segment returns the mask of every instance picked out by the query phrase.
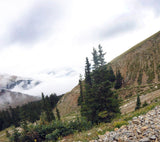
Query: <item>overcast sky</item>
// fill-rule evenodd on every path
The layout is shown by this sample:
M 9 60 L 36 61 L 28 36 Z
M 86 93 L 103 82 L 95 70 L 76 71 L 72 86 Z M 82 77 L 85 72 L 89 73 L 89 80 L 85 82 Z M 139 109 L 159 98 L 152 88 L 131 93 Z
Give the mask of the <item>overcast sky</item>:
M 83 74 L 86 56 L 91 59 L 91 54 L 93 47 L 97 48 L 100 43 L 102 46 L 104 51 L 107 52 L 106 57 L 106 61 L 108 62 L 125 51 L 146 38 L 159 31 L 160 23 L 160 1 L 156 0 L 76 0 L 4 0 L 0 2 L 0 73 L 4 74 L 4 73 L 31 77 L 44 80 L 50 80 L 47 85 L 46 82 L 44 89 L 41 85 L 41 91 L 46 90 L 46 93 L 55 92 L 59 94 L 71 90 L 78 82 L 79 74 Z M 44 75 L 50 71 L 49 77 Z

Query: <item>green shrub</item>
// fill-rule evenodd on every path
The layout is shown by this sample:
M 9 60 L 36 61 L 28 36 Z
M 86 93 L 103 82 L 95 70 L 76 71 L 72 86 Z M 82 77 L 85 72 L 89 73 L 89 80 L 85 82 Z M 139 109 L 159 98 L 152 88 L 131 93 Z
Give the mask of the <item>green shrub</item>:
M 54 141 L 58 140 L 58 138 L 69 135 L 69 134 L 73 134 L 75 132 L 81 132 L 81 131 L 90 129 L 92 127 L 92 123 L 87 121 L 85 120 L 87 119 L 80 119 L 78 118 L 74 121 L 68 122 L 56 121 L 52 121 L 52 123 L 48 124 L 40 124 L 33 126 L 35 125 L 30 126 L 30 128 L 27 128 L 27 131 L 23 129 L 23 131 L 21 132 L 16 131 L 16 128 L 11 137 L 13 142 L 25 141 L 26 142 L 34 141 L 36 139 L 37 141 L 41 141 L 50 140 Z M 24 127 L 23 124 L 22 127 Z
M 46 140 L 50 140 L 55 141 L 60 137 L 60 133 L 59 129 L 54 130 L 52 133 L 46 135 Z
M 148 105 L 149 104 L 145 101 L 143 105 L 141 106 L 144 107 Z
M 7 129 L 6 132 L 6 137 L 9 138 L 11 136 L 9 132 L 8 131 Z
M 38 142 L 43 141 L 42 137 L 41 139 L 38 133 L 34 131 L 29 131 L 31 132 L 28 132 L 24 135 L 21 134 L 20 139 L 21 142 L 32 142 L 37 141 Z
M 20 142 L 20 135 L 21 135 L 15 127 L 13 130 L 13 133 L 9 138 L 11 142 Z
M 139 94 L 137 96 L 137 100 L 135 110 L 140 109 L 141 105 L 141 102 Z

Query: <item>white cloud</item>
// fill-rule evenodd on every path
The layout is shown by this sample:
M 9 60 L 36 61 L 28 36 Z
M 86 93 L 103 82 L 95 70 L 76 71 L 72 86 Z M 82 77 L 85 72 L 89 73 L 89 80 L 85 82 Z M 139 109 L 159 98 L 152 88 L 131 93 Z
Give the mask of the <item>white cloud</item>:
M 14 74 L 19 76 L 34 77 L 44 80 L 43 87 L 35 88 L 40 91 L 48 90 L 60 93 L 64 93 L 73 88 L 78 80 L 79 73 L 83 74 L 83 71 L 85 63 L 85 57 L 87 56 L 91 59 L 92 48 L 101 44 L 105 52 L 107 52 L 106 57 L 108 62 L 123 52 L 137 43 L 158 31 L 160 23 L 160 18 L 158 14 L 156 14 L 158 10 L 155 0 L 145 4 L 141 3 L 137 0 L 136 1 L 118 0 L 109 1 L 103 0 L 83 0 L 79 1 L 69 0 L 68 1 L 62 0 L 63 1 L 56 0 L 52 2 L 49 0 L 45 1 L 41 0 L 13 0 L 15 1 L 8 0 L 4 1 L 0 1 L 0 24 L 1 28 L 0 37 L 0 73 Z M 67 67 L 76 70 L 76 75 L 70 74 L 70 76 L 54 77 L 52 79 L 46 76 L 42 79 L 41 71 L 56 70 L 57 75 L 64 74 L 63 71 Z
M 71 68 L 55 68 L 57 69 L 47 70 L 46 70 L 37 74 L 33 74 L 31 75 L 34 80 L 37 80 L 41 82 L 40 84 L 35 87 L 31 88 L 32 89 L 25 90 L 21 87 L 19 86 L 15 87 L 12 91 L 21 92 L 26 94 L 30 94 L 34 96 L 40 96 L 42 92 L 46 95 L 49 95 L 53 93 L 58 93 L 56 94 L 60 95 L 66 92 L 70 91 L 70 89 L 74 86 L 78 84 L 79 75 L 77 71 L 78 70 L 74 70 Z

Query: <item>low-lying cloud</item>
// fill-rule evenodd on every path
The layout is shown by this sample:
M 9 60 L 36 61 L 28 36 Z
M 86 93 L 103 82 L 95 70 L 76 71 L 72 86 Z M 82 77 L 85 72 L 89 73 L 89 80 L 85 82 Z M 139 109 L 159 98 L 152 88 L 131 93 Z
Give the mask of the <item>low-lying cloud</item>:
M 59 95 L 60 95 L 69 91 L 78 84 L 79 75 L 77 71 L 71 68 L 65 68 L 55 71 L 49 71 L 40 73 L 34 76 L 35 81 L 36 80 L 39 80 L 41 83 L 33 88 L 26 90 L 25 90 L 20 87 L 15 87 L 12 91 L 20 92 L 22 93 L 31 95 L 36 96 L 41 96 L 42 91 L 45 95 L 51 95 L 49 94 L 55 93 Z

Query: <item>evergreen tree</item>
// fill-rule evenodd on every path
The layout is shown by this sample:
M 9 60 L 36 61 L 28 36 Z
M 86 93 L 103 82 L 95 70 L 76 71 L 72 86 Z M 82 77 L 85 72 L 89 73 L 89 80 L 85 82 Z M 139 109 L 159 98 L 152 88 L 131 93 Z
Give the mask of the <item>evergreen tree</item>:
M 116 74 L 116 78 L 115 89 L 117 89 L 121 88 L 123 79 L 119 70 L 118 70 Z
M 58 120 L 60 120 L 60 115 L 59 110 L 56 106 L 56 112 Z
M 87 118 L 89 119 L 87 120 L 90 120 L 92 116 L 91 114 L 92 112 L 92 107 L 91 109 L 92 101 L 92 85 L 91 70 L 91 66 L 90 68 L 91 64 L 89 62 L 88 58 L 86 58 L 85 74 L 85 90 L 83 98 L 83 102 L 81 104 L 81 115 Z
M 93 70 L 95 70 L 100 66 L 99 57 L 97 50 L 94 48 L 93 49 L 93 53 L 92 51 L 93 59 L 93 64 L 94 62 L 93 66 Z
M 49 97 L 51 106 L 53 109 L 56 105 L 59 99 L 55 93 L 53 95 L 52 93 Z
M 42 101 L 43 111 L 45 112 L 48 123 L 49 122 L 56 119 L 55 118 L 53 111 L 52 113 L 52 109 L 49 97 L 48 96 L 44 97 L 44 95 L 42 92 Z
M 114 82 L 115 78 L 114 73 L 111 67 L 108 68 L 108 66 L 103 65 L 104 63 L 104 59 L 101 66 L 99 63 L 100 56 L 98 55 L 96 50 L 94 48 L 92 55 L 93 55 L 93 59 L 96 59 L 95 57 L 99 57 L 95 61 L 98 61 L 96 65 L 96 62 L 94 62 L 93 69 L 94 69 L 91 74 L 90 67 L 90 65 L 88 59 L 89 58 L 86 58 L 85 75 L 85 80 L 84 84 L 85 90 L 83 96 L 83 101 L 81 104 L 81 115 L 87 118 L 87 120 L 92 122 L 93 123 L 98 123 L 102 121 L 110 121 L 119 113 L 120 113 L 119 105 L 119 101 L 117 96 L 115 96 L 111 90 L 112 83 Z M 101 47 L 100 48 L 101 55 L 103 52 Z
M 78 99 L 78 105 L 82 105 L 81 104 L 83 101 L 83 92 L 82 79 L 82 75 L 80 75 L 79 83 L 80 91 L 80 95 Z
M 140 109 L 141 105 L 140 97 L 138 93 L 137 98 L 137 100 L 135 110 Z
M 42 109 L 45 110 L 45 98 L 43 92 L 42 94 L 42 103 L 41 101 L 42 105 Z
M 119 105 L 119 101 L 117 97 L 115 96 L 111 90 L 112 84 L 112 80 L 111 76 L 113 76 L 113 74 L 109 74 L 114 72 L 109 72 L 109 69 L 108 71 L 107 66 L 103 66 L 94 71 L 92 77 L 93 75 L 93 89 L 95 101 L 94 103 L 96 114 L 94 117 L 95 119 L 93 120 L 97 123 L 101 121 L 109 121 L 114 118 L 117 113 L 120 113 Z
M 49 110 L 45 111 L 48 123 L 49 122 L 52 122 L 50 121 L 55 120 L 55 117 L 53 111 L 52 113 L 52 109 L 47 109 Z
M 44 97 L 44 94 L 42 94 L 42 100 L 34 102 L 31 102 L 22 106 L 14 108 L 10 107 L 10 108 L 6 110 L 0 111 L 0 130 L 2 130 L 12 125 L 19 126 L 21 121 L 25 122 L 29 121 L 30 122 L 35 122 L 35 121 L 40 119 L 41 112 L 43 114 L 45 114 L 47 122 L 55 119 L 54 115 L 52 111 L 52 109 L 57 103 L 61 96 L 57 96 L 54 94 L 49 97 Z
M 48 123 L 49 122 L 53 120 L 55 120 L 55 116 L 54 116 L 50 102 L 49 98 L 47 95 L 45 98 L 45 111 L 47 118 Z
M 106 64 L 104 56 L 106 53 L 103 53 L 103 50 L 101 45 L 99 44 L 98 48 L 99 50 L 98 49 L 99 55 L 98 54 L 99 60 L 99 62 L 100 66 L 104 66 Z
M 91 73 L 91 64 L 89 62 L 88 58 L 86 56 L 86 60 L 85 73 L 85 83 L 89 85 L 90 86 L 92 86 Z
M 0 120 L 0 130 L 4 129 L 3 128 L 4 121 L 3 120 L 1 115 Z
M 109 79 L 108 77 L 109 81 L 114 82 L 116 78 L 113 71 L 112 67 L 109 65 L 108 69 L 109 77 L 108 75 Z
M 4 111 L 4 109 L 1 114 L 3 121 L 2 129 L 9 127 L 12 123 L 13 124 L 12 118 L 9 111 L 8 110 Z
M 23 122 L 24 121 L 27 119 L 27 115 L 25 106 L 21 106 L 19 109 L 20 114 L 19 112 L 20 118 Z

